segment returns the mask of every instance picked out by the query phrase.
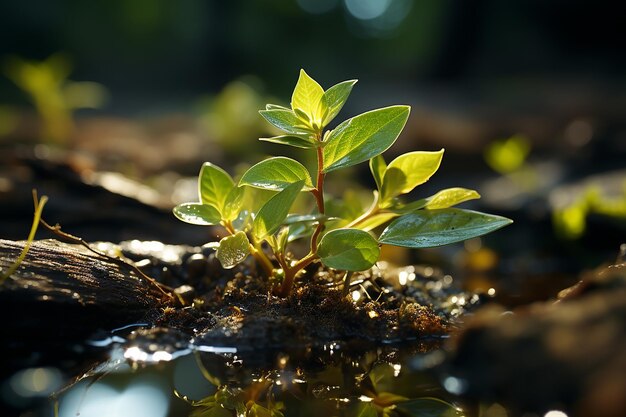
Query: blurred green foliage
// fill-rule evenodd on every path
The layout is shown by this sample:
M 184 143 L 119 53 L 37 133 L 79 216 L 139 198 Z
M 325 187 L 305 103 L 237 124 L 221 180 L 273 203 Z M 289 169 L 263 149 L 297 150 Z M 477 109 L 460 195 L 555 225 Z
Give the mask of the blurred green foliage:
M 520 170 L 523 166 L 531 149 L 531 145 L 528 139 L 522 135 L 515 135 L 509 138 L 492 142 L 484 151 L 484 156 L 485 160 L 490 167 L 497 172 L 504 175 Z
M 10 106 L 0 105 L 0 138 L 11 133 L 18 126 L 19 116 L 17 110 Z
M 254 153 L 258 148 L 256 142 L 251 143 L 250 138 L 261 136 L 268 131 L 267 125 L 258 116 L 258 110 L 264 106 L 266 99 L 256 86 L 260 83 L 254 79 L 230 81 L 215 97 L 204 99 L 199 103 L 200 114 L 199 121 L 203 129 L 211 139 L 218 143 L 225 152 L 232 154 L 247 154 Z
M 42 124 L 41 139 L 45 141 L 59 145 L 68 145 L 74 126 L 72 116 L 72 111 L 78 108 L 93 108 L 101 106 L 106 99 L 106 90 L 97 83 L 87 82 L 73 82 L 68 80 L 71 69 L 70 61 L 65 55 L 55 54 L 41 62 L 25 60 L 18 57 L 11 57 L 5 61 L 4 70 L 6 76 L 14 82 L 22 91 L 28 95 L 41 118 Z
M 484 149 L 483 156 L 485 161 L 489 167 L 498 173 L 504 176 L 516 187 L 524 193 L 533 193 L 537 191 L 541 184 L 535 168 L 526 162 L 532 148 L 530 140 L 525 136 L 520 134 L 516 134 L 508 138 L 492 142 Z
M 615 219 L 620 219 L 626 222 L 626 180 L 623 185 L 621 194 L 613 197 L 609 197 L 604 194 L 600 187 L 594 185 L 587 187 L 580 197 L 561 208 L 556 208 L 553 212 L 553 223 L 556 231 L 559 236 L 565 239 L 573 240 L 581 238 L 584 234 L 587 228 L 587 216 L 594 214 L 604 216 Z

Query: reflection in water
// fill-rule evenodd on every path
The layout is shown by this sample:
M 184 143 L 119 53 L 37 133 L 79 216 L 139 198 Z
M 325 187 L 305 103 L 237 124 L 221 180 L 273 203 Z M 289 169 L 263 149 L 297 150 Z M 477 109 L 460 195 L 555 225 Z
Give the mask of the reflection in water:
M 443 382 L 444 387 L 447 391 L 456 395 L 461 395 L 466 391 L 467 387 L 467 382 L 462 379 L 450 376 L 445 378 Z
M 165 362 L 170 361 L 185 354 L 187 354 L 191 351 L 187 349 L 171 353 L 164 350 L 157 350 L 153 352 L 149 352 L 140 348 L 136 346 L 127 348 L 124 353 L 124 357 L 129 360 L 135 362 L 142 362 L 147 363 L 152 362 L 156 363 L 161 362 Z
M 559 410 L 550 410 L 552 411 L 548 411 L 544 416 L 545 417 L 568 417 L 567 414 Z
M 44 396 L 50 394 L 60 387 L 62 381 L 60 371 L 55 368 L 30 368 L 19 372 L 12 377 L 9 383 L 14 392 L 19 396 L 24 397 Z
M 59 417 L 105 417 L 109 416 L 124 417 L 165 417 L 168 412 L 170 399 L 168 382 L 154 372 L 149 374 L 138 375 L 122 388 L 117 384 L 103 380 L 91 384 L 86 381 L 75 386 L 61 399 L 59 409 Z
M 28 368 L 15 373 L 4 385 L 0 385 L 0 399 L 13 407 L 19 408 L 42 399 L 61 388 L 63 381 L 61 372 L 58 369 L 50 367 L 38 367 L 34 368 Z
M 424 369 L 426 364 L 437 365 L 442 352 L 422 343 L 397 347 L 392 345 L 366 349 L 338 343 L 329 343 L 319 348 L 308 347 L 291 351 L 230 351 L 217 354 L 202 352 L 194 348 L 192 353 L 166 352 L 171 360 L 153 361 L 156 352 L 143 351 L 134 340 L 134 345 L 117 351 L 113 356 L 125 356 L 126 362 L 116 362 L 103 374 L 88 376 L 59 395 L 59 417 L 149 416 L 154 417 L 177 416 L 205 417 L 220 416 L 262 416 L 273 417 L 333 415 L 351 417 L 399 416 L 458 417 L 466 415 L 454 403 L 454 398 L 439 385 L 435 376 L 429 369 Z

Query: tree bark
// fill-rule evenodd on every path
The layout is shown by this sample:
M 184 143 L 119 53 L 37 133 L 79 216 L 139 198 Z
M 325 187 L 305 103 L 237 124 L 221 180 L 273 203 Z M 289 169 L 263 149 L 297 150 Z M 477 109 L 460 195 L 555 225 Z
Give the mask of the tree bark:
M 0 285 L 0 310 L 3 320 L 3 337 L 7 342 L 4 347 L 16 349 L 26 348 L 32 343 L 69 343 L 82 340 L 100 329 L 108 330 L 131 323 L 144 320 L 149 312 L 167 306 L 171 301 L 152 283 L 138 276 L 133 270 L 104 257 L 96 255 L 81 245 L 67 244 L 54 240 L 40 240 L 33 243 L 24 260 L 15 273 Z M 24 246 L 25 241 L 0 240 L 0 268 L 5 272 L 18 257 Z

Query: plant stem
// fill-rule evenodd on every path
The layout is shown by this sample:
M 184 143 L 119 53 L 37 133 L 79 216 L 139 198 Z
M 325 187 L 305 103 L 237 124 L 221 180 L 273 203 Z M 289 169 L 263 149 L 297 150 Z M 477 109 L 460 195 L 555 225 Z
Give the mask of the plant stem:
M 220 222 L 222 223 L 222 224 L 229 234 L 229 235 L 233 235 L 236 234 L 236 231 L 232 223 L 232 221 L 228 220 Z
M 295 278 L 299 271 L 305 268 L 317 259 L 317 255 L 311 252 L 310 253 L 291 266 L 286 262 L 284 263 L 283 268 L 285 275 L 282 283 L 280 287 L 275 291 L 276 295 L 283 297 L 287 296 L 291 293 L 295 280 Z
M 34 216 L 30 232 L 24 247 L 18 258 L 4 274 L 0 278 L 0 285 L 15 272 L 26 256 L 33 242 L 41 217 L 43 209 L 48 199 L 47 196 L 43 196 L 39 200 L 35 190 L 33 190 L 34 210 Z
M 348 296 L 350 287 L 350 284 L 351 278 L 354 272 L 352 271 L 347 271 L 345 275 L 344 280 L 342 291 L 342 296 L 344 297 Z
M 317 250 L 319 237 L 324 228 L 324 224 L 319 222 L 311 237 L 311 242 L 310 251 L 305 257 L 301 259 L 293 265 L 284 262 L 283 268 L 285 275 L 282 283 L 275 293 L 280 296 L 285 297 L 291 293 L 294 283 L 296 275 L 310 264 L 317 259 Z M 324 186 L 325 174 L 323 171 L 324 166 L 323 151 L 323 147 L 319 145 L 316 149 L 317 153 L 317 172 L 316 187 L 311 192 L 315 197 L 318 210 L 320 214 L 325 214 L 324 193 Z M 316 140 L 321 144 L 322 138 L 322 134 L 320 131 L 316 136 Z
M 256 246 L 250 243 L 250 252 L 256 260 L 261 266 L 268 277 L 271 276 L 274 270 L 274 266 L 263 250 L 260 245 Z
M 316 187 L 314 191 L 314 194 L 320 214 L 325 214 L 324 195 L 324 186 L 325 174 L 323 171 L 324 162 L 323 151 L 323 147 L 320 146 L 316 148 L 317 152 L 317 178 Z M 319 222 L 311 238 L 311 254 L 317 254 L 317 249 L 319 236 L 323 230 L 324 226 L 323 222 Z M 317 135 L 317 140 L 321 142 L 321 135 Z
M 316 228 L 311 239 L 311 252 L 292 266 L 285 264 L 283 268 L 285 272 L 285 276 L 282 284 L 275 293 L 280 296 L 287 296 L 292 290 L 297 273 L 308 266 L 317 259 L 317 241 L 324 227 L 320 222 Z M 376 192 L 374 199 L 368 210 L 345 227 L 349 228 L 357 226 L 382 211 L 378 205 L 379 197 Z M 318 169 L 321 169 L 318 173 L 318 187 L 316 191 L 322 191 L 319 187 L 320 182 L 320 178 L 319 174 L 323 165 L 322 157 L 318 151 Z M 352 274 L 348 274 L 347 278 L 348 282 Z M 324 178 L 322 174 L 321 180 L 322 186 Z M 314 193 L 317 199 L 318 193 Z M 321 200 L 323 206 L 323 197 Z M 318 201 L 319 208 L 319 200 Z
M 316 187 L 314 191 L 318 208 L 320 214 L 324 214 L 325 212 L 323 191 L 325 175 L 323 171 L 323 149 L 321 146 L 316 148 L 317 150 L 317 178 Z

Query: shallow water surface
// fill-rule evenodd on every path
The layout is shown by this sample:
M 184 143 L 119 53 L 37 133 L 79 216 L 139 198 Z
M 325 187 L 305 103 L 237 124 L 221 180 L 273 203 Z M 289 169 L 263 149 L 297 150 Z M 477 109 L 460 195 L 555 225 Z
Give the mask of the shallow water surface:
M 112 416 L 144 417 L 189 416 L 197 417 L 226 416 L 342 416 L 355 417 L 394 416 L 447 417 L 471 415 L 445 387 L 454 392 L 462 388 L 462 382 L 449 378 L 441 380 L 432 369 L 442 362 L 444 353 L 438 349 L 441 339 L 401 345 L 366 346 L 362 344 L 327 343 L 317 348 L 307 347 L 285 350 L 239 350 L 227 347 L 197 346 L 176 351 L 162 350 L 156 344 L 143 346 L 115 342 L 108 361 L 95 367 L 76 382 L 57 392 L 56 399 L 44 402 L 32 416 L 53 416 L 57 412 L 59 417 L 101 417 Z

